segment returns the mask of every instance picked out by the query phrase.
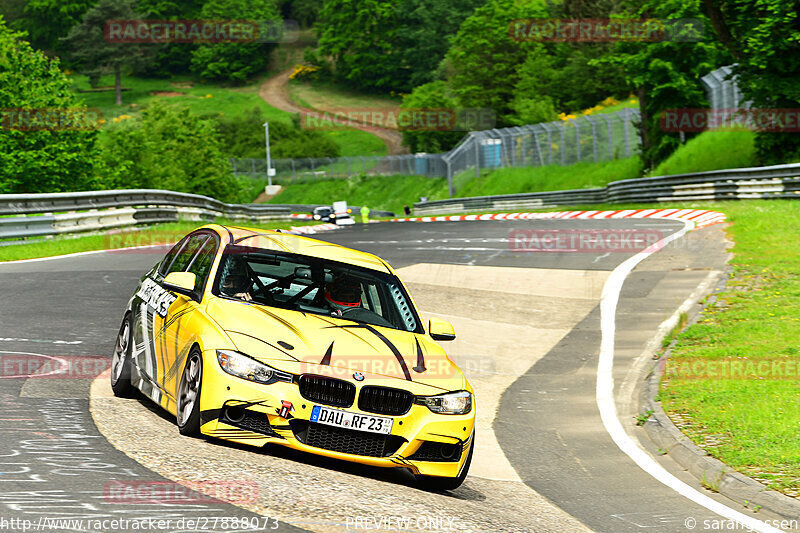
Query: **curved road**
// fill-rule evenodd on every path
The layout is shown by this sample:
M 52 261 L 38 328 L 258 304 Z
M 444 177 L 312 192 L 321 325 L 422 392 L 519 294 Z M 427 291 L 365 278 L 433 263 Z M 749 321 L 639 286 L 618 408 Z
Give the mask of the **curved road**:
M 107 365 L 121 313 L 141 274 L 159 258 L 143 251 L 111 252 L 41 261 L 0 264 L 0 275 L 5 297 L 0 302 L 0 399 L 5 409 L 0 434 L 4 447 L 0 469 L 0 519 L 81 518 L 205 518 L 255 518 L 266 515 L 280 520 L 251 529 L 334 531 L 377 525 L 403 526 L 385 520 L 426 519 L 406 525 L 409 530 L 520 531 L 687 531 L 684 521 L 720 518 L 651 478 L 618 449 L 604 429 L 595 401 L 595 381 L 600 340 L 598 300 L 608 273 L 632 254 L 563 252 L 521 253 L 509 250 L 509 231 L 530 229 L 676 231 L 683 225 L 666 219 L 619 220 L 561 220 L 378 224 L 354 227 L 317 235 L 322 239 L 377 253 L 397 267 L 425 315 L 441 315 L 455 323 L 459 338 L 447 348 L 467 372 L 478 393 L 479 450 L 466 484 L 449 495 L 420 492 L 404 472 L 379 470 L 315 458 L 277 448 L 264 451 L 180 437 L 172 421 L 141 399 L 119 400 L 109 396 L 105 380 L 90 379 Z M 632 420 L 636 409 L 627 399 L 636 391 L 637 377 L 631 370 L 659 325 L 704 281 L 724 266 L 726 251 L 720 228 L 697 230 L 644 261 L 625 282 L 617 314 L 617 341 L 614 371 L 618 410 L 628 432 L 639 437 Z M 237 480 L 256 486 L 256 496 L 233 505 L 210 501 L 117 501 L 112 481 L 161 483 L 171 479 L 189 482 Z M 48 355 L 90 367 L 64 379 L 26 378 L 26 369 L 41 372 Z M 662 465 L 693 487 L 700 486 L 666 457 L 660 457 L 643 436 L 642 443 Z M 176 522 L 152 531 L 188 531 Z M 99 523 L 83 531 L 118 531 Z M 196 528 L 192 530 L 222 531 L 234 528 Z

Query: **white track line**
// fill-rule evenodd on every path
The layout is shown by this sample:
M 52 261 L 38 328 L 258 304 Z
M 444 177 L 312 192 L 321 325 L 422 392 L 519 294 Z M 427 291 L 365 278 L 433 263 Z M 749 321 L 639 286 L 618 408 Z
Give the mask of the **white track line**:
M 601 300 L 601 328 L 602 336 L 597 375 L 596 401 L 605 428 L 617 446 L 641 468 L 660 482 L 692 501 L 721 516 L 741 524 L 750 530 L 765 533 L 782 533 L 779 529 L 737 511 L 713 499 L 681 481 L 661 466 L 627 434 L 618 418 L 613 392 L 614 386 L 613 370 L 617 304 L 624 281 L 635 266 L 666 244 L 683 236 L 695 226 L 692 221 L 684 221 L 684 228 L 666 237 L 646 250 L 631 257 L 614 269 L 604 285 Z

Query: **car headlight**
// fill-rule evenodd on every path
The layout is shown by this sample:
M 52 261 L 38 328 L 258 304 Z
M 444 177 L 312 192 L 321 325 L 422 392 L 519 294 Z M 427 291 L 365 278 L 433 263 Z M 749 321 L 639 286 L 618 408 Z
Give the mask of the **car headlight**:
M 313 214 L 313 219 L 316 220 L 320 220 L 321 218 L 321 216 L 317 214 L 315 214 L 314 216 Z
M 431 396 L 416 396 L 416 403 L 426 405 L 432 412 L 440 414 L 452 414 L 457 415 L 470 413 L 472 405 L 472 394 L 466 391 L 460 391 Z
M 252 358 L 244 354 L 230 350 L 217 350 L 217 355 L 218 361 L 222 369 L 227 373 L 240 378 L 263 384 L 270 384 L 279 381 L 292 382 L 292 374 L 275 369 Z

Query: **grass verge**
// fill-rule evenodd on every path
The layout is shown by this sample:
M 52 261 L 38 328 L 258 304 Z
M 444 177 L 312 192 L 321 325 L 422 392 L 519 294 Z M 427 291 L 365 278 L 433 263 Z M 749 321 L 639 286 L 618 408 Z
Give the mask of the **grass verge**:
M 303 183 L 290 183 L 268 203 L 329 203 L 336 200 L 345 200 L 352 205 L 367 205 L 372 208 L 391 210 L 399 214 L 405 204 L 411 206 L 422 197 L 432 200 L 448 198 L 448 187 L 446 178 L 429 178 L 421 176 L 357 176 L 349 178 L 319 179 Z M 504 194 L 604 186 L 608 182 L 637 176 L 639 167 L 638 157 L 597 163 L 581 163 L 570 166 L 550 166 L 501 169 L 477 178 L 472 172 L 466 172 L 454 177 L 458 197 Z
M 24 244 L 0 246 L 0 262 L 56 256 L 82 252 L 137 246 L 170 242 L 176 242 L 184 235 L 206 224 L 206 222 L 184 222 L 160 224 L 134 230 L 110 230 L 97 234 L 73 236 L 61 236 L 39 241 Z M 304 226 L 303 222 L 277 221 L 267 224 L 238 224 L 220 219 L 221 224 L 240 225 L 262 229 L 287 229 L 293 226 Z
M 742 168 L 758 166 L 754 142 L 755 138 L 755 132 L 749 131 L 706 131 L 692 138 L 651 171 L 649 175 L 658 176 L 679 174 L 735 168 Z
M 800 431 L 800 342 L 800 244 L 796 237 L 796 229 L 800 223 L 800 204 L 778 200 L 717 204 L 732 223 L 728 230 L 735 244 L 732 275 L 724 292 L 718 294 L 714 303 L 708 305 L 698 321 L 678 336 L 670 357 L 667 376 L 662 382 L 660 397 L 665 410 L 689 437 L 710 454 L 732 467 L 792 496 L 800 497 L 800 449 L 797 445 L 797 436 Z M 753 374 L 743 372 L 735 376 L 723 366 L 735 362 L 744 365 L 762 361 L 770 363 Z

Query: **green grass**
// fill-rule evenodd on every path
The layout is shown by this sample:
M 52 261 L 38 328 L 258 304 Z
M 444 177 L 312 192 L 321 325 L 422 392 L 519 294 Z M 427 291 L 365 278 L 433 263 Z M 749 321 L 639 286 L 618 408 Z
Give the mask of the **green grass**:
M 652 176 L 657 176 L 716 170 L 732 168 L 742 168 L 758 166 L 754 145 L 755 133 L 750 131 L 706 131 L 687 141 L 685 145 L 681 147 L 648 174 Z
M 726 213 L 732 225 L 728 230 L 735 244 L 734 272 L 725 291 L 717 295 L 716 302 L 705 309 L 698 322 L 679 335 L 670 357 L 670 365 L 696 361 L 702 365 L 709 361 L 733 358 L 739 361 L 775 360 L 800 365 L 800 244 L 795 235 L 800 222 L 800 203 L 776 200 L 708 205 Z M 660 395 L 666 411 L 682 424 L 682 428 L 693 441 L 730 466 L 791 495 L 800 496 L 800 449 L 797 445 L 797 436 L 800 431 L 800 376 L 796 372 L 793 379 L 781 379 L 768 373 L 760 379 L 726 379 L 717 375 L 696 379 L 682 375 L 670 375 L 663 381 Z
M 309 108 L 319 110 L 347 109 L 370 110 L 387 110 L 399 108 L 401 102 L 401 98 L 382 95 L 360 93 L 328 82 L 319 82 L 297 81 L 290 81 L 289 90 L 290 98 L 298 105 Z
M 448 198 L 448 187 L 446 178 L 429 178 L 418 176 L 364 176 L 348 178 L 316 179 L 301 183 L 290 183 L 269 203 L 328 203 L 338 200 L 345 200 L 354 205 L 367 205 L 372 208 L 391 210 L 399 214 L 405 204 L 412 205 L 422 196 L 432 200 Z M 478 178 L 474 176 L 474 171 L 468 171 L 454 177 L 458 197 L 545 191 L 603 186 L 611 181 L 636 177 L 639 166 L 638 157 L 599 163 L 583 163 L 567 167 L 553 166 L 501 169 Z
M 115 91 L 111 90 L 100 92 L 78 92 L 77 96 L 88 106 L 100 109 L 105 119 L 110 122 L 113 118 L 123 114 L 131 115 L 154 100 L 163 100 L 172 105 L 179 105 L 187 107 L 197 114 L 216 114 L 220 113 L 231 116 L 239 115 L 256 107 L 262 109 L 268 120 L 290 122 L 291 114 L 269 106 L 258 94 L 258 84 L 249 86 L 233 88 L 215 84 L 196 82 L 185 76 L 179 76 L 168 79 L 149 79 L 127 76 L 122 79 L 123 88 L 132 89 L 122 93 L 123 106 L 115 106 Z M 87 76 L 73 75 L 73 89 L 90 89 Z M 100 81 L 100 86 L 113 86 L 113 76 L 103 76 Z M 165 96 L 153 95 L 152 92 L 167 92 L 180 93 L 184 96 Z
M 341 156 L 345 157 L 372 156 L 381 156 L 389 154 L 386 144 L 378 137 L 370 133 L 354 129 L 348 128 L 327 132 L 341 148 Z
M 187 76 L 161 80 L 129 76 L 123 78 L 123 87 L 132 89 L 123 93 L 123 106 L 115 106 L 115 91 L 77 93 L 79 97 L 88 107 L 99 108 L 107 124 L 121 115 L 134 115 L 150 103 L 156 100 L 164 101 L 171 105 L 186 107 L 194 113 L 203 115 L 220 114 L 228 116 L 237 116 L 256 108 L 261 109 L 268 121 L 291 123 L 292 114 L 275 108 L 267 104 L 259 95 L 258 91 L 260 83 L 243 87 L 229 87 L 221 85 L 194 82 Z M 343 156 L 378 155 L 386 155 L 387 151 L 386 144 L 373 134 L 349 128 L 327 133 L 339 144 Z M 73 90 L 89 88 L 88 78 L 84 76 L 73 76 Z M 113 76 L 101 77 L 100 86 L 113 86 Z M 169 92 L 182 93 L 183 96 L 165 96 L 153 95 L 152 92 Z
M 184 235 L 207 223 L 197 222 L 181 222 L 160 224 L 134 230 L 114 230 L 96 234 L 77 236 L 63 236 L 50 239 L 23 244 L 0 246 L 0 261 L 10 261 L 55 256 L 81 252 L 100 250 L 158 243 L 169 241 L 176 242 Z M 304 226 L 303 222 L 276 221 L 268 224 L 249 224 L 231 223 L 229 224 L 265 229 L 287 229 L 293 226 Z M 228 222 L 224 220 L 219 220 L 223 224 Z
M 504 194 L 602 187 L 613 181 L 639 177 L 640 163 L 637 157 L 628 158 L 597 163 L 579 163 L 568 166 L 551 165 L 539 167 L 509 168 L 500 169 L 477 178 L 473 171 L 456 183 L 458 197 Z
M 447 187 L 445 178 L 429 178 L 417 176 L 371 176 L 320 180 L 290 185 L 268 202 L 277 204 L 286 203 L 331 203 L 335 201 L 345 200 L 352 205 L 366 205 L 373 209 L 391 210 L 400 215 L 405 204 L 411 205 L 419 200 L 419 196 L 428 196 L 432 199 L 446 195 Z

